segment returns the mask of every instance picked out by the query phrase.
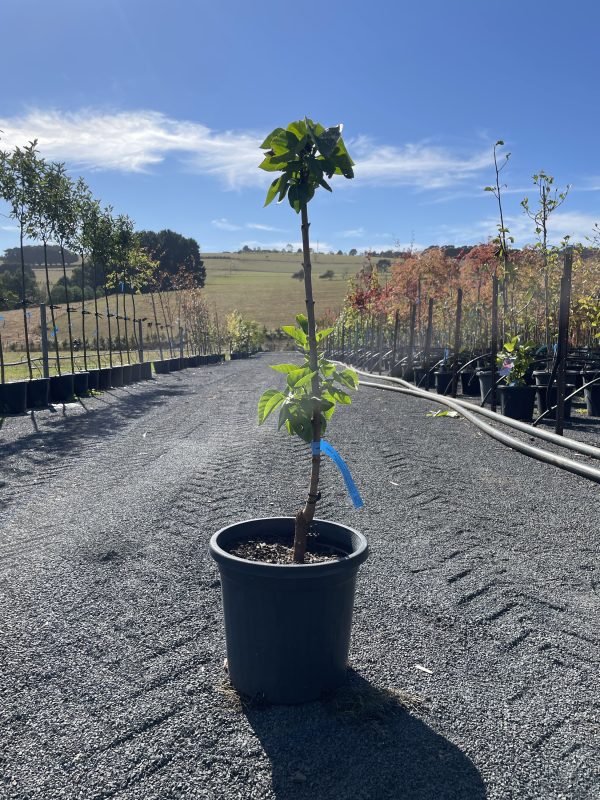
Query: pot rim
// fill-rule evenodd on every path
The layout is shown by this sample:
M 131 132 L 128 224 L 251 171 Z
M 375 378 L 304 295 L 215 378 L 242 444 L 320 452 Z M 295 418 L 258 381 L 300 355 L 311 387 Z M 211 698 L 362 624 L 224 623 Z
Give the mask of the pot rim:
M 314 525 L 322 524 L 339 528 L 348 533 L 359 545 L 345 557 L 336 561 L 321 562 L 309 564 L 273 564 L 241 558 L 230 553 L 221 547 L 219 543 L 220 537 L 236 528 L 241 528 L 248 523 L 272 522 L 276 520 L 294 523 L 295 517 L 290 516 L 252 518 L 232 523 L 222 528 L 212 535 L 209 544 L 209 550 L 212 557 L 220 566 L 225 565 L 231 568 L 252 572 L 257 575 L 267 575 L 285 577 L 302 573 L 304 577 L 311 577 L 326 573 L 332 575 L 338 572 L 356 568 L 365 561 L 368 555 L 368 544 L 365 536 L 357 530 L 343 523 L 317 518 L 313 520 Z

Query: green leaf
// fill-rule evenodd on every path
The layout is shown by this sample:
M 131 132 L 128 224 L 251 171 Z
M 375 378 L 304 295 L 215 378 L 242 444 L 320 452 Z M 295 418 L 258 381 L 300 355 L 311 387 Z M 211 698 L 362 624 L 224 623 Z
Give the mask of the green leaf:
M 272 164 L 272 156 L 266 156 L 264 160 L 259 164 L 259 168 L 260 168 L 266 171 L 280 171 L 282 167 L 278 164 Z
M 264 205 L 265 207 L 269 205 L 273 200 L 279 191 L 281 182 L 284 176 L 281 176 L 272 182 L 267 193 L 266 199 Z
M 260 149 L 271 149 L 271 140 L 279 134 L 284 132 L 283 128 L 278 127 L 271 132 L 260 146 Z
M 305 368 L 294 372 L 289 373 L 287 379 L 288 386 L 292 389 L 301 389 L 308 385 L 310 385 L 315 374 L 315 372 L 307 371 Z
M 316 332 L 316 341 L 319 342 L 326 338 L 328 336 L 333 332 L 334 328 L 330 327 Z
M 308 318 L 303 314 L 297 314 L 296 317 L 296 321 L 301 329 L 303 330 L 305 334 L 308 334 Z
M 282 326 L 281 330 L 285 333 L 290 337 L 299 343 L 302 347 L 306 348 L 308 340 L 307 339 L 307 335 L 301 329 L 294 326 Z
M 346 369 L 341 372 L 336 372 L 335 376 L 335 380 L 345 385 L 352 389 L 357 389 L 359 385 L 358 375 L 351 369 Z
M 278 372 L 285 374 L 302 369 L 296 364 L 283 363 L 285 364 L 271 365 L 270 364 L 270 368 Z
M 269 389 L 264 392 L 260 398 L 258 404 L 258 420 L 260 426 L 267 418 L 285 399 L 285 394 L 280 391 L 272 389 Z

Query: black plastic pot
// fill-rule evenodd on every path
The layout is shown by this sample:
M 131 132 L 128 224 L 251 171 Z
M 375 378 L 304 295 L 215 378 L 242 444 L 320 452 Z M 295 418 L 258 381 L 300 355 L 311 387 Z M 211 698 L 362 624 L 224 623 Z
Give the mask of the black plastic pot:
M 218 364 L 225 360 L 224 354 L 215 353 L 205 356 L 206 360 L 205 364 Z
M 403 365 L 401 369 L 401 377 L 405 380 L 410 382 L 414 380 L 414 366 Z
M 537 409 L 540 414 L 547 411 L 549 402 L 551 408 L 557 405 L 557 385 L 550 386 L 542 384 L 536 387 L 536 391 Z M 572 399 L 565 400 L 564 407 L 564 419 L 569 419 L 571 415 L 571 409 Z M 569 395 L 574 391 L 575 386 L 567 384 L 565 387 L 565 395 Z M 555 419 L 556 415 L 555 410 L 547 414 L 545 419 Z
M 129 365 L 131 366 L 131 378 L 132 382 L 138 382 L 142 380 L 141 373 L 141 365 L 138 363 Z
M 132 365 L 130 364 L 123 364 L 122 367 L 123 380 L 122 385 L 125 386 L 130 384 L 133 382 L 133 378 Z
M 112 367 L 103 367 L 98 370 L 99 375 L 98 388 L 101 392 L 102 391 L 110 390 L 112 386 Z
M 63 403 L 72 402 L 74 398 L 74 375 L 71 373 L 51 376 L 49 380 L 49 403 Z
M 428 389 L 432 388 L 435 382 L 433 374 L 430 370 L 423 367 L 414 367 L 413 372 L 415 385 L 421 389 Z
M 229 676 L 234 687 L 242 694 L 274 703 L 293 704 L 311 701 L 340 685 L 346 677 L 355 587 L 358 568 L 368 555 L 367 541 L 362 534 L 341 524 L 318 519 L 314 523 L 320 541 L 344 552 L 348 556 L 338 561 L 303 565 L 275 565 L 238 558 L 226 552 L 233 543 L 255 537 L 283 534 L 292 539 L 295 520 L 292 516 L 249 520 L 229 525 L 212 536 L 209 551 L 218 564 L 221 577 Z
M 527 422 L 531 422 L 533 418 L 533 414 L 536 390 L 534 386 L 513 386 L 499 385 L 497 389 L 501 407 L 501 413 L 512 418 Z
M 34 409 L 45 408 L 48 404 L 50 378 L 38 378 L 27 381 L 27 408 Z
M 181 368 L 181 362 L 180 358 L 176 357 L 172 357 L 174 358 L 169 359 L 170 366 L 170 370 L 171 372 L 180 370 Z
M 120 366 L 113 366 L 111 369 L 111 388 L 118 388 L 123 386 L 124 382 L 123 367 L 119 365 Z
M 92 369 L 88 370 L 88 390 L 98 391 L 100 388 L 100 371 L 97 367 Z
M 17 381 L 0 384 L 0 414 L 17 414 L 26 412 L 27 402 L 27 393 L 28 381 Z
M 584 389 L 584 393 L 588 415 L 593 416 L 600 416 L 600 382 Z M 600 373 L 596 372 L 583 372 L 583 381 L 588 382 L 600 376 Z
M 462 389 L 462 394 L 468 396 L 480 396 L 480 383 L 475 371 L 464 371 L 460 373 Z
M 434 371 L 435 385 L 437 393 L 442 395 L 451 393 L 449 388 L 452 381 L 452 372 L 448 371 Z
M 485 370 L 477 370 L 476 374 L 479 381 L 481 402 L 487 397 L 484 403 L 489 404 L 491 402 L 489 393 L 492 386 L 492 372 Z
M 168 374 L 170 371 L 170 359 L 164 359 L 162 360 L 158 360 L 153 362 L 154 370 L 156 374 Z
M 81 371 L 76 373 L 75 373 L 73 377 L 74 381 L 74 394 L 78 397 L 84 397 L 88 395 L 89 391 L 89 373 L 86 371 Z
M 140 380 L 148 380 L 152 379 L 152 363 L 148 361 L 149 362 L 142 362 L 140 365 Z

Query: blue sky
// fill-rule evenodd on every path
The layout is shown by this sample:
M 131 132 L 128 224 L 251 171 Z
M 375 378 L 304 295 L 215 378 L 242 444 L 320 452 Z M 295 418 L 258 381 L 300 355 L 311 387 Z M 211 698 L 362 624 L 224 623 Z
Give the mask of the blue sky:
M 582 240 L 600 218 L 599 112 L 598 103 L 600 4 L 592 0 L 535 3 L 531 0 L 444 0 L 305 3 L 180 0 L 3 0 L 3 83 L 0 107 L 1 146 L 5 149 L 38 137 L 43 156 L 66 162 L 75 176 L 82 175 L 98 198 L 134 219 L 138 228 L 171 228 L 198 240 L 203 251 L 234 250 L 246 245 L 268 247 L 299 243 L 298 219 L 287 204 L 262 208 L 269 175 L 258 170 L 261 139 L 273 128 L 307 115 L 329 126 L 343 121 L 346 144 L 357 165 L 355 181 L 336 180 L 333 196 L 323 192 L 311 203 L 312 239 L 322 249 L 382 249 L 396 246 L 476 243 L 494 235 L 497 222 L 495 199 L 482 188 L 493 181 L 492 146 L 502 138 L 511 157 L 503 174 L 507 223 L 519 244 L 534 240 L 534 233 L 519 204 L 524 195 L 535 196 L 530 176 L 542 169 L 555 177 L 557 187 L 572 185 L 567 201 L 555 214 L 549 230 L 556 241 L 567 233 Z M 0 216 L 0 249 L 16 244 L 16 234 L 9 219 Z

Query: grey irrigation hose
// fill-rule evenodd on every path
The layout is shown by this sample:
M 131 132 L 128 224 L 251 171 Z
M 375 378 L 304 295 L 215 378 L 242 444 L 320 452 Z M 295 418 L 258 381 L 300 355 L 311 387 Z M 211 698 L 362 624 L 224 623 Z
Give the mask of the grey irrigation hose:
M 580 442 L 568 439 L 554 433 L 536 428 L 526 423 L 496 413 L 489 410 L 472 404 L 465 401 L 452 399 L 458 404 L 470 411 L 521 431 L 533 437 L 541 439 L 574 451 L 579 452 L 593 458 L 600 459 L 600 448 Z M 415 389 L 404 380 L 386 376 L 385 379 L 401 385 L 409 392 L 415 391 L 423 393 L 418 396 L 429 399 L 440 397 L 424 390 Z M 363 371 L 354 370 L 360 374 L 371 375 Z
M 542 462 L 550 464 L 579 475 L 600 484 L 600 470 L 585 465 L 571 460 L 559 455 L 553 454 L 522 442 L 494 428 L 478 419 L 473 412 L 467 410 L 460 402 L 441 396 L 418 390 L 362 381 L 360 385 L 391 391 L 403 393 L 423 399 L 427 398 L 442 405 L 446 405 L 455 410 L 488 435 L 509 447 Z

